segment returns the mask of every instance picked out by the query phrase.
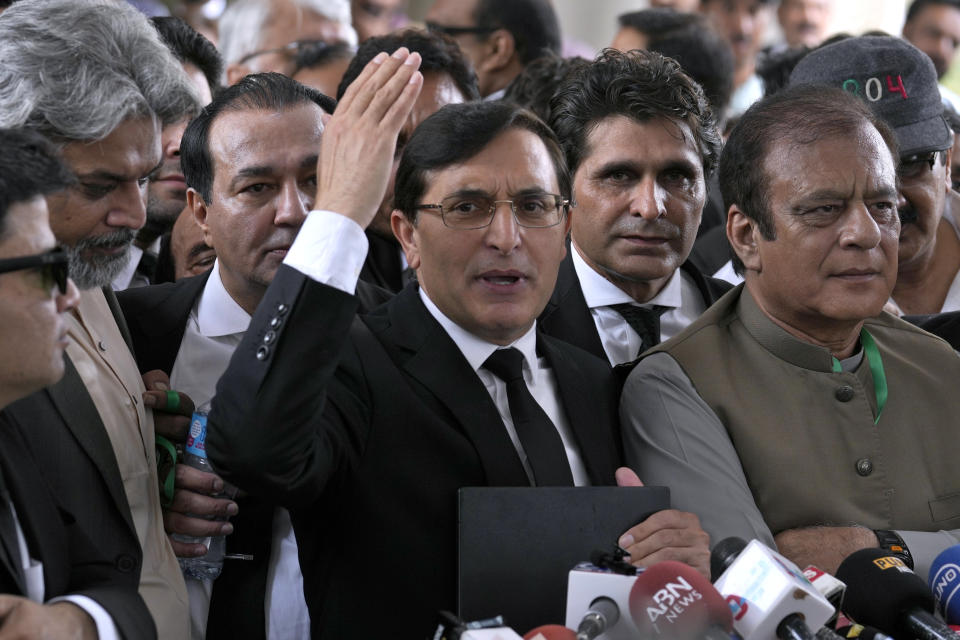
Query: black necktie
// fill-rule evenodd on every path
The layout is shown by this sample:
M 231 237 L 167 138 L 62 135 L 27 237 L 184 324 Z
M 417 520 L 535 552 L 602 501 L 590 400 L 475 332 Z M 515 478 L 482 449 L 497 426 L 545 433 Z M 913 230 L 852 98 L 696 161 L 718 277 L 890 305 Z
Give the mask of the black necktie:
M 21 585 L 25 585 L 25 581 L 13 512 L 11 508 L 11 499 L 4 483 L 2 471 L 0 469 L 0 554 L 5 555 L 9 565 L 14 572 L 16 578 Z
M 660 343 L 660 317 L 669 307 L 654 305 L 650 307 L 641 307 L 627 303 L 609 306 L 621 315 L 641 339 L 641 345 L 637 355 L 642 353 Z
M 522 371 L 523 355 L 515 348 L 496 350 L 485 362 L 483 367 L 505 382 L 511 416 L 520 441 L 534 475 L 535 484 L 539 486 L 573 486 L 573 479 L 563 443 L 555 426 L 531 394 L 523 378 Z
M 148 283 L 153 283 L 155 278 L 158 260 L 157 256 L 147 251 L 144 251 L 136 269 L 136 273 L 147 279 Z

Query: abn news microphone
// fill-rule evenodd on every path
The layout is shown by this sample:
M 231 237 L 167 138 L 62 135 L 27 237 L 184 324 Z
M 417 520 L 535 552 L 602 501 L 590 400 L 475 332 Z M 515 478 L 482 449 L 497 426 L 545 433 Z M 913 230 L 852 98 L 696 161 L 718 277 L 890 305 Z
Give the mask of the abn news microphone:
M 730 607 L 709 581 L 690 566 L 676 561 L 664 561 L 651 566 L 637 577 L 629 596 L 629 611 L 641 638 L 663 638 L 671 640 L 729 640 L 733 625 Z
M 835 609 L 803 575 L 794 563 L 754 539 L 737 553 L 743 541 L 725 539 L 716 545 L 711 554 L 711 566 L 716 570 L 727 567 L 715 582 L 715 587 L 726 599 L 733 610 L 733 627 L 746 640 L 769 640 L 775 637 L 785 640 L 809 640 L 815 637 L 814 630 L 818 630 L 833 616 Z M 736 554 L 734 558 L 720 556 Z
M 854 552 L 842 562 L 835 575 L 847 585 L 842 607 L 844 613 L 858 623 L 872 626 L 899 640 L 960 640 L 959 636 L 944 623 L 933 615 L 934 597 L 923 580 L 907 567 L 905 563 L 885 550 L 874 548 L 867 548 Z
M 929 585 L 935 599 L 935 607 L 949 625 L 960 625 L 960 545 L 954 545 L 941 552 L 932 563 L 929 573 Z

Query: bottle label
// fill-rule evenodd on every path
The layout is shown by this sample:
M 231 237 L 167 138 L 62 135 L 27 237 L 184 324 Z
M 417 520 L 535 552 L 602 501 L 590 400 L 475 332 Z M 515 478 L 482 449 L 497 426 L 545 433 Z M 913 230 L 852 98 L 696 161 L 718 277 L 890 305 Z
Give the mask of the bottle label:
M 207 415 L 202 413 L 195 413 L 192 415 L 190 430 L 186 444 L 186 452 L 201 458 L 206 458 L 205 445 L 205 440 L 207 428 Z

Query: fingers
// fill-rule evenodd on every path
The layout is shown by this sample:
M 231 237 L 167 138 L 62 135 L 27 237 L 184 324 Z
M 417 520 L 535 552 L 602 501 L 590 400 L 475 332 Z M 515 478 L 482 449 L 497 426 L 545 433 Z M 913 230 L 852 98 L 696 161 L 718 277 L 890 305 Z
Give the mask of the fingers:
M 388 56 L 385 52 L 381 52 L 365 67 L 364 71 L 350 86 L 336 109 L 337 113 L 360 115 L 364 114 L 374 122 L 379 122 L 388 107 L 400 94 L 410 79 L 418 70 L 421 59 L 418 53 L 411 54 L 406 47 L 401 47 Z
M 188 543 L 177 540 L 171 535 L 167 535 L 176 556 L 185 558 L 200 557 L 206 554 L 208 550 L 206 546 L 200 543 Z
M 26 598 L 10 595 L 0 595 L 0 621 L 2 621 L 18 606 L 27 600 Z
M 213 496 L 222 493 L 225 485 L 222 479 L 215 474 L 199 470 L 184 464 L 178 464 L 176 468 L 175 477 L 175 484 L 178 489 L 184 489 L 199 493 Z
M 191 418 L 183 415 L 177 415 L 154 412 L 154 425 L 155 433 L 168 439 L 175 442 L 184 442 L 188 433 L 191 422 Z
M 175 534 L 194 537 L 209 537 L 233 534 L 233 525 L 226 521 L 197 518 L 170 510 L 164 510 L 163 516 L 165 531 L 169 534 Z
M 661 561 L 670 560 L 681 561 L 691 566 L 709 578 L 709 564 L 710 558 L 709 535 L 701 529 L 698 517 L 691 513 L 674 510 L 666 510 L 654 514 L 641 523 L 633 527 L 620 538 L 619 543 L 630 555 L 630 562 L 636 566 L 646 567 Z
M 147 390 L 143 394 L 144 406 L 162 412 L 190 417 L 195 409 L 194 403 L 190 397 L 183 393 L 171 390 L 169 378 L 166 373 L 161 370 L 152 370 L 143 374 L 142 379 Z
M 642 482 L 634 471 L 628 467 L 620 467 L 615 472 L 615 478 L 618 487 L 640 487 L 644 486 Z

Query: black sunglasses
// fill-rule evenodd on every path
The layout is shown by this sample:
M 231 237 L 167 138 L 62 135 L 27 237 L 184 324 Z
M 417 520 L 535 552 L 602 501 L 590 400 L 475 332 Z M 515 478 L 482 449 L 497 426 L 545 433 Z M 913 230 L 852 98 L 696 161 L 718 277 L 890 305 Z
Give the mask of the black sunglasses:
M 69 275 L 69 266 L 67 253 L 63 249 L 58 247 L 44 253 L 28 256 L 6 259 L 0 259 L 0 273 L 31 269 L 38 269 L 43 279 L 44 286 L 51 288 L 55 283 L 62 295 L 66 295 Z

